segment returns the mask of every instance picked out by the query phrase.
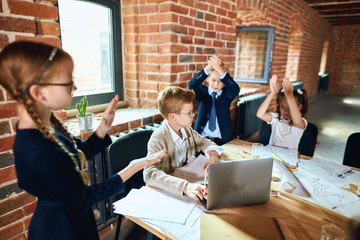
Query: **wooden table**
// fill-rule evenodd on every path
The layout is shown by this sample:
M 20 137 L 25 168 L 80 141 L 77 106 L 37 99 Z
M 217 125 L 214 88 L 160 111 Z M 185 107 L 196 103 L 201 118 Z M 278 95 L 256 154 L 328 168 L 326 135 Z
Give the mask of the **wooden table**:
M 277 218 L 282 231 L 286 239 L 320 239 L 321 233 L 321 226 L 325 224 L 333 223 L 345 231 L 349 235 L 351 230 L 350 226 L 359 224 L 359 222 L 307 201 L 281 190 L 281 195 L 277 197 L 271 197 L 268 202 L 261 204 L 214 210 L 212 212 L 216 214 L 233 214 L 243 218 L 252 217 L 273 217 Z M 246 160 L 251 159 L 251 155 L 246 154 L 251 152 L 251 143 L 236 139 L 224 145 L 223 159 L 232 160 Z M 126 217 L 151 232 L 155 235 L 162 239 L 177 239 L 172 234 L 164 231 L 156 227 L 150 226 L 136 218 L 128 216 Z M 305 156 L 299 156 L 304 159 L 312 159 Z

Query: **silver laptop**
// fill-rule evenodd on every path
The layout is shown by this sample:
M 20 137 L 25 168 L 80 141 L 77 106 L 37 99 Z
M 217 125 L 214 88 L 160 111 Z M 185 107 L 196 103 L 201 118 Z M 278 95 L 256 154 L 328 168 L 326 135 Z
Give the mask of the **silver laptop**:
M 206 207 L 209 210 L 220 208 L 231 207 L 261 203 L 269 201 L 271 178 L 272 174 L 273 160 L 272 158 L 264 158 L 262 159 L 257 159 L 242 161 L 230 162 L 226 162 L 215 164 L 211 164 L 209 167 L 208 180 L 208 193 Z

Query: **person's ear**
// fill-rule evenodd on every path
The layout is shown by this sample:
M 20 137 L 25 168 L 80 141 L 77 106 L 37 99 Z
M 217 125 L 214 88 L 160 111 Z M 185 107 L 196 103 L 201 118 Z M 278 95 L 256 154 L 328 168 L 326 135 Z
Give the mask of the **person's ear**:
M 169 113 L 168 116 L 168 118 L 174 120 L 175 118 L 176 113 Z
M 30 86 L 29 90 L 29 94 L 34 100 L 39 101 L 45 100 L 45 98 L 42 92 L 43 87 L 42 89 L 39 85 L 34 85 Z

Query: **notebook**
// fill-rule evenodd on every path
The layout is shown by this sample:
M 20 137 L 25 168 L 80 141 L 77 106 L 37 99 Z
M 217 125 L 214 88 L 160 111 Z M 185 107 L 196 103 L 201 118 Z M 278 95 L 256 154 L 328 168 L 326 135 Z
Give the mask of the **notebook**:
M 254 239 L 281 240 L 285 239 L 285 237 L 276 218 L 264 217 L 243 217 L 236 215 L 223 214 L 219 215 L 209 214 L 203 213 L 200 217 L 200 232 L 201 234 L 200 239 L 205 240 L 232 239 Z
M 220 208 L 231 207 L 262 203 L 268 201 L 270 196 L 270 188 L 273 162 L 273 158 L 265 158 L 261 159 L 256 159 L 243 161 L 227 162 L 212 164 L 209 167 L 208 180 L 208 193 L 206 207 L 209 210 Z

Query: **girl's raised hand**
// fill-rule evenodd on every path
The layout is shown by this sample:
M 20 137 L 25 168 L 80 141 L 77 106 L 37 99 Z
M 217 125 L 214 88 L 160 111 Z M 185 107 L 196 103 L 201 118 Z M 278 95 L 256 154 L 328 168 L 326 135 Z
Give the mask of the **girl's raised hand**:
M 278 78 L 276 74 L 273 74 L 270 80 L 270 89 L 271 93 L 277 94 L 280 88 L 280 83 L 278 82 Z
M 293 95 L 293 85 L 290 81 L 288 77 L 284 77 L 282 84 L 282 85 L 284 89 L 284 94 L 287 98 L 288 97 Z
M 104 135 L 105 137 L 107 131 L 111 128 L 113 120 L 114 120 L 116 108 L 117 108 L 117 104 L 119 100 L 119 97 L 116 95 L 111 101 L 107 107 L 104 113 L 99 126 L 96 131 L 97 136 L 100 138 L 104 138 Z
M 149 155 L 146 157 L 147 165 L 148 166 L 156 163 L 161 161 L 162 158 L 168 155 L 167 150 L 163 150 Z

